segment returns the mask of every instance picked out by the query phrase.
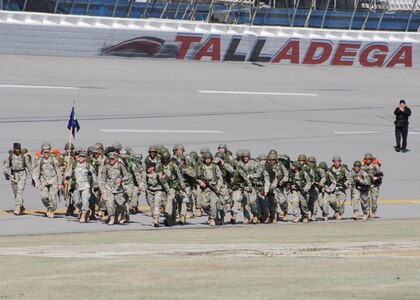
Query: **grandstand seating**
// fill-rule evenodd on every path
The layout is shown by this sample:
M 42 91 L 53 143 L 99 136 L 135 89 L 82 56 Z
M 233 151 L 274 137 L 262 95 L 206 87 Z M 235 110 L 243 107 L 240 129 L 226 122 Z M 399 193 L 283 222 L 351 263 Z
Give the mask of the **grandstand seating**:
M 2 0 L 3 9 L 10 10 L 22 10 L 25 5 L 26 10 L 41 11 L 52 13 L 130 18 L 155 18 L 204 21 L 241 24 L 284 26 L 347 29 L 385 30 L 404 31 L 408 28 L 409 31 L 418 31 L 420 24 L 420 14 L 410 14 L 415 0 L 373 0 L 359 0 L 357 11 L 353 10 L 355 1 L 349 0 L 338 2 L 341 8 L 334 7 L 331 0 L 327 10 L 327 4 L 318 0 L 315 7 L 311 8 L 311 1 L 301 2 L 297 9 L 291 8 L 271 8 L 264 5 L 256 11 L 252 6 L 250 1 L 225 0 L 212 6 L 210 1 L 170 2 L 162 0 L 144 0 L 138 1 L 126 0 Z M 415 6 L 415 11 L 420 10 L 420 0 Z M 209 11 L 213 12 L 209 19 Z M 347 7 L 353 7 L 350 11 Z

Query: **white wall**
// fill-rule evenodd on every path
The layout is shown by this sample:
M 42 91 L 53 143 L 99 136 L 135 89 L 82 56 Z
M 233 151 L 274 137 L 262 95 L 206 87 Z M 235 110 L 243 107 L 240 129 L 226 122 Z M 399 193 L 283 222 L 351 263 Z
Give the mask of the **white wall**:
M 329 30 L 302 28 L 249 26 L 241 25 L 212 24 L 197 22 L 149 19 L 144 20 L 44 14 L 1 11 L 0 16 L 0 54 L 46 55 L 91 57 L 101 55 L 144 56 L 151 57 L 224 61 L 252 61 L 283 64 L 311 64 L 332 65 L 416 68 L 420 67 L 420 33 L 412 33 L 361 31 Z

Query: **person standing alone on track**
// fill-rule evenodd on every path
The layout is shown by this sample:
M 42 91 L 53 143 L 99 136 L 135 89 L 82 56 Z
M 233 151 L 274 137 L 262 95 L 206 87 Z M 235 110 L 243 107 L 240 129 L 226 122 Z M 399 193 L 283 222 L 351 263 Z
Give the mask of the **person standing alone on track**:
M 408 126 L 409 124 L 408 119 L 411 115 L 411 110 L 406 105 L 406 104 L 405 100 L 400 100 L 400 106 L 395 109 L 394 113 L 396 117 L 396 119 L 394 123 L 395 125 L 395 129 L 396 143 L 395 150 L 398 152 L 402 151 L 403 153 L 407 152 L 407 144 Z M 402 139 L 402 146 L 401 143 L 401 137 Z

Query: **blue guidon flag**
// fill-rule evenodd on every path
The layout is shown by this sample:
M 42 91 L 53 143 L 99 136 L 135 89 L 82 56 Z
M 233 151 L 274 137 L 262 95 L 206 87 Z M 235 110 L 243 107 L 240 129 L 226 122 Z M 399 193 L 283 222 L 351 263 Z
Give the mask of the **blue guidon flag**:
M 75 139 L 75 134 L 80 130 L 80 126 L 77 119 L 74 109 L 74 107 L 73 107 L 70 115 L 67 128 L 70 130 L 71 130 L 73 136 Z

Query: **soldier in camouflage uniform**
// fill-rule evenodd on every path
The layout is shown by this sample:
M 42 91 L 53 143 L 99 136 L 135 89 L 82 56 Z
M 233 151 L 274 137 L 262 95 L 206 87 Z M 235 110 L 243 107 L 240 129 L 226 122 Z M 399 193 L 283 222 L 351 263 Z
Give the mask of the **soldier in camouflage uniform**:
M 90 202 L 92 199 L 92 189 L 98 187 L 98 183 L 95 169 L 91 164 L 86 161 L 87 154 L 85 151 L 81 151 L 78 156 L 78 160 L 76 164 L 71 166 L 65 174 L 65 183 L 71 179 L 74 184 L 74 190 L 72 194 L 74 198 L 75 205 L 79 210 L 79 222 L 84 223 L 88 221 L 90 214 L 94 214 L 94 211 L 90 211 Z
M 270 189 L 271 184 L 269 175 L 266 169 L 267 159 L 267 155 L 262 154 L 258 156 L 257 162 L 257 166 L 254 174 L 251 175 L 251 179 L 254 189 L 255 187 L 257 197 L 256 202 L 257 209 L 258 213 L 257 217 L 260 222 L 268 224 L 270 220 L 270 216 L 267 196 Z
M 238 164 L 242 157 L 242 150 L 238 150 L 236 154 L 237 158 L 232 164 L 234 165 L 234 173 L 233 173 L 230 187 L 231 191 L 231 196 L 229 205 L 231 216 L 230 224 L 236 224 L 237 214 L 239 209 L 239 205 L 240 205 L 242 201 L 245 184 L 248 182 L 247 178 L 247 174 L 240 168 Z
M 359 161 L 354 161 L 353 168 L 350 172 L 349 177 L 349 185 L 351 188 L 351 197 L 353 208 L 353 219 L 358 221 L 359 209 L 361 207 L 363 212 L 363 216 L 362 218 L 364 221 L 368 219 L 369 214 L 371 210 L 370 195 L 369 195 L 371 184 L 370 177 L 368 173 L 362 168 L 362 163 Z
M 336 180 L 337 184 L 335 192 L 334 199 L 331 206 L 335 210 L 334 218 L 338 220 L 342 219 L 342 215 L 344 214 L 344 209 L 345 205 L 346 197 L 347 182 L 349 177 L 349 172 L 346 166 L 342 164 L 340 156 L 337 155 L 332 158 L 333 164 L 330 169 L 331 172 L 334 176 Z
M 144 160 L 144 165 L 151 164 L 149 163 L 154 163 L 156 168 L 160 163 L 160 155 L 158 154 L 159 150 L 157 146 L 153 145 L 148 148 L 148 154 Z M 146 194 L 146 201 L 150 208 L 150 213 L 149 211 L 148 216 L 152 217 L 152 204 L 153 203 L 149 202 L 149 199 Z
M 309 210 L 308 209 L 308 193 L 312 185 L 312 180 L 308 173 L 304 170 L 300 161 L 294 161 L 292 165 L 292 171 L 290 175 L 290 186 L 292 194 L 292 198 L 291 203 L 293 207 L 293 222 L 298 224 L 299 220 L 299 209 L 302 216 L 302 223 L 308 223 Z
M 124 192 L 123 183 L 129 176 L 129 174 L 125 166 L 118 159 L 118 154 L 114 152 L 110 152 L 108 155 L 108 160 L 100 168 L 99 174 L 100 172 L 99 184 L 101 192 L 101 196 L 105 203 L 109 218 L 103 218 L 104 221 L 108 223 L 108 225 L 114 225 L 114 224 L 120 215 L 120 222 L 124 223 L 126 220 L 126 207 L 127 197 Z
M 101 166 L 105 163 L 106 159 L 105 155 L 103 154 L 104 152 L 104 148 L 102 144 L 100 143 L 96 143 L 93 147 L 92 152 L 91 165 L 94 167 L 96 176 L 99 180 L 100 176 L 99 171 Z M 98 214 L 100 218 L 104 217 L 106 213 L 106 206 L 104 202 L 101 198 L 101 192 L 99 188 L 100 187 L 92 189 L 94 190 L 92 194 L 93 200 L 92 200 L 95 204 L 95 210 L 93 211 L 98 211 Z
M 269 209 L 270 213 L 270 218 L 272 223 L 277 223 L 277 212 L 279 209 L 284 222 L 287 222 L 288 218 L 288 202 L 286 192 L 286 187 L 288 183 L 289 179 L 289 172 L 283 164 L 279 162 L 278 157 L 277 151 L 271 149 L 267 157 L 268 159 L 267 172 L 268 172 L 271 184 L 270 188 L 270 192 L 268 196 Z
M 221 189 L 220 188 L 219 200 L 217 203 L 217 212 L 216 225 L 223 225 L 225 216 L 229 206 L 231 202 L 231 190 L 232 180 L 234 173 L 234 168 L 226 159 L 227 153 L 218 151 L 215 155 L 215 158 L 213 162 L 218 166 L 222 174 L 222 178 L 223 182 Z
M 205 152 L 202 157 L 204 162 L 199 166 L 198 171 L 198 179 L 197 181 L 200 187 L 200 193 L 201 205 L 203 209 L 209 216 L 208 223 L 211 227 L 216 225 L 217 209 L 217 203 L 219 200 L 219 196 L 223 182 L 222 174 L 218 166 L 213 163 L 213 155 L 209 152 Z
M 329 212 L 329 207 L 334 200 L 334 196 L 336 185 L 336 180 L 334 176 L 328 168 L 327 163 L 325 162 L 320 162 L 319 165 L 319 169 L 321 169 L 325 174 L 325 182 L 319 186 L 320 191 L 319 204 L 320 207 L 322 212 L 323 220 L 326 221 L 328 220 Z
M 317 166 L 316 157 L 310 156 L 307 160 L 308 165 L 313 171 L 314 176 L 313 180 L 313 184 L 309 193 L 309 199 L 308 206 L 309 210 L 312 214 L 310 220 L 315 222 L 317 219 L 317 213 L 319 209 L 320 205 L 320 201 L 322 188 L 325 183 L 326 179 L 326 175 L 325 171 Z
M 64 175 L 68 169 L 72 168 L 76 161 L 75 162 L 74 155 L 74 150 L 75 148 L 73 144 L 67 143 L 66 143 L 64 148 L 66 152 L 61 155 L 61 170 Z M 63 192 L 65 204 L 67 208 L 66 212 L 66 216 L 72 216 L 75 210 L 74 201 L 72 195 L 73 194 L 69 192 L 69 188 L 70 190 L 72 184 L 73 184 L 71 180 L 70 180 L 64 183 L 64 194 Z
M 22 215 L 24 210 L 24 206 L 23 193 L 26 185 L 27 173 L 32 174 L 32 168 L 30 158 L 29 156 L 22 153 L 21 144 L 19 143 L 14 143 L 12 152 L 9 156 L 4 162 L 4 175 L 6 180 L 10 180 L 12 188 L 15 198 L 15 210 L 13 213 L 16 215 Z
M 199 188 L 197 183 L 196 180 L 193 182 L 191 182 L 191 192 L 192 190 L 191 198 L 192 202 L 189 204 L 187 204 L 187 218 L 190 218 L 194 216 L 194 212 L 199 210 L 196 209 L 197 201 L 198 190 Z M 193 167 L 196 173 L 197 171 L 198 162 L 199 158 L 197 152 L 193 151 L 191 151 L 188 156 L 190 160 L 186 162 Z M 201 209 L 200 212 L 201 214 Z
M 371 211 L 369 215 L 370 218 L 375 218 L 377 210 L 377 202 L 383 177 L 383 173 L 380 166 L 373 162 L 373 155 L 370 153 L 366 153 L 364 159 L 363 170 L 367 172 L 370 177 L 370 185 L 371 183 L 370 192 L 370 201 L 371 201 L 370 205 Z
M 187 208 L 188 207 L 192 208 L 193 204 L 193 197 L 192 190 L 195 186 L 197 174 L 195 168 L 192 164 L 187 162 L 187 159 L 185 155 L 182 154 L 177 157 L 179 160 L 179 167 L 186 187 L 185 190 L 180 190 L 178 194 L 177 200 L 177 204 L 179 212 L 179 224 L 182 225 L 186 224 Z
M 139 165 L 135 157 L 131 155 L 125 150 L 121 150 L 120 157 L 126 168 L 129 174 L 123 183 L 124 185 L 124 190 L 127 196 L 127 218 L 130 212 L 135 213 L 137 212 L 138 202 L 139 195 L 141 190 L 145 190 L 144 181 L 145 183 L 145 171 L 142 165 Z
M 152 161 L 146 161 L 146 197 L 151 205 L 151 209 L 154 227 L 159 227 L 159 223 L 160 209 L 166 197 L 166 193 L 170 193 L 170 189 L 168 184 L 164 177 L 162 172 L 157 172 L 156 167 L 156 163 Z
M 244 217 L 244 224 L 249 224 L 251 219 L 251 211 L 253 215 L 252 223 L 257 224 L 259 223 L 260 212 L 259 207 L 257 200 L 257 194 L 255 189 L 252 184 L 252 180 L 255 175 L 257 171 L 257 163 L 251 159 L 251 155 L 249 150 L 242 150 L 242 159 L 238 166 L 243 170 L 246 176 L 247 181 L 244 187 L 242 198 L 242 202 Z
M 171 156 L 168 150 L 164 150 L 161 155 L 161 164 L 157 168 L 157 173 L 163 173 L 163 177 L 167 182 L 169 186 L 170 190 L 166 193 L 166 197 L 164 202 L 165 220 L 164 222 L 165 226 L 171 226 L 175 223 L 176 217 L 176 198 L 178 195 L 180 189 L 185 192 L 186 186 L 182 174 L 178 166 L 171 158 Z
M 58 196 L 59 191 L 63 189 L 63 177 L 59 162 L 57 158 L 51 154 L 51 145 L 48 143 L 44 143 L 41 148 L 42 154 L 36 162 L 35 167 L 33 171 L 33 178 L 35 181 L 35 187 L 40 189 L 41 200 L 47 209 L 46 216 L 50 218 L 54 218 L 55 212 L 57 208 Z

